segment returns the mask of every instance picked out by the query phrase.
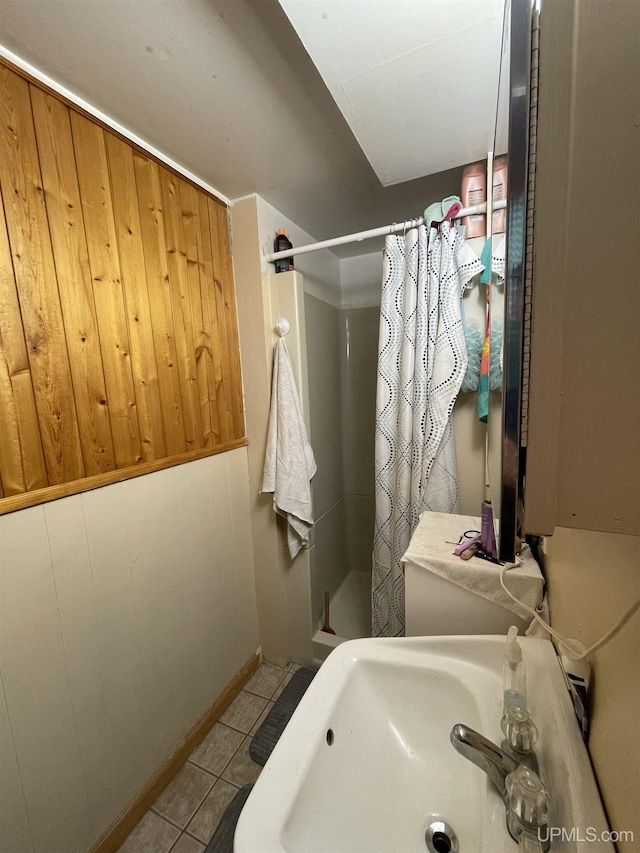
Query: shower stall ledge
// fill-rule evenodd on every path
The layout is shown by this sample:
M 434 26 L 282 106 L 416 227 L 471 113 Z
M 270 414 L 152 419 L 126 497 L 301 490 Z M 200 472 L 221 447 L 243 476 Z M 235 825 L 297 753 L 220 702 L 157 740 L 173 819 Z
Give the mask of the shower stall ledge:
M 336 646 L 347 640 L 367 637 L 371 637 L 371 572 L 353 571 L 348 572 L 344 579 L 330 600 L 330 625 L 336 633 L 335 636 L 318 629 L 313 638 L 313 653 L 316 661 L 323 661 Z

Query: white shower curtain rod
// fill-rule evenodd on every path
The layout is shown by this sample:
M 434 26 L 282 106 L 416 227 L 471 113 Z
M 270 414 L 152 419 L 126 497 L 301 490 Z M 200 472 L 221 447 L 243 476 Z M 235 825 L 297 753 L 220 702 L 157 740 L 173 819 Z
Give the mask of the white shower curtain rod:
M 401 232 L 424 224 L 424 216 L 408 221 L 380 227 L 302 246 L 265 255 L 265 260 L 272 263 L 281 258 L 286 258 L 336 246 Z M 461 209 L 455 218 L 459 219 L 465 216 L 486 213 L 487 203 L 481 204 Z M 506 200 L 498 200 L 493 206 L 493 211 L 506 208 Z

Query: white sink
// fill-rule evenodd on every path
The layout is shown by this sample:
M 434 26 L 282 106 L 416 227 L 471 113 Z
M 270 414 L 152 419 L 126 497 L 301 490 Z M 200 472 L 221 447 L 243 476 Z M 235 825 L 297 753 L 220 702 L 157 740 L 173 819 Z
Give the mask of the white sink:
M 464 723 L 500 745 L 502 702 L 501 667 L 505 637 L 490 636 L 365 639 L 344 643 L 332 652 L 304 696 L 256 784 L 242 812 L 235 834 L 234 853 L 426 853 L 425 830 L 435 819 L 447 822 L 457 834 L 460 853 L 513 853 L 519 849 L 506 830 L 504 803 L 484 773 L 452 748 L 449 735 L 455 723 Z M 537 747 L 541 776 L 551 795 L 549 827 L 565 827 L 565 837 L 554 837 L 550 853 L 612 853 L 610 842 L 588 842 L 590 827 L 598 836 L 608 829 L 588 758 L 552 644 L 546 640 L 520 638 L 527 669 L 529 707 L 541 735 Z

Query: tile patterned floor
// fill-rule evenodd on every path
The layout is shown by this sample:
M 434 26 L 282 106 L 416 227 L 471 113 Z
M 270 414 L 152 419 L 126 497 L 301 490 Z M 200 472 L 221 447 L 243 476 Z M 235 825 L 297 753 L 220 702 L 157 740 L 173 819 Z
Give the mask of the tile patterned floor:
M 203 853 L 227 806 L 240 787 L 256 780 L 262 768 L 251 760 L 248 751 L 251 738 L 298 667 L 293 663 L 282 669 L 264 661 L 259 668 L 200 745 L 193 752 L 184 766 L 121 846 L 118 853 Z

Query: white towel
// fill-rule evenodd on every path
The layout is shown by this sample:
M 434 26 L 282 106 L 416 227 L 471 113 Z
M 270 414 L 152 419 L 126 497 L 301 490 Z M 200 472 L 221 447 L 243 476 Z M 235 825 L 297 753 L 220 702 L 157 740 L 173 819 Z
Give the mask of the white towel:
M 290 555 L 293 559 L 308 540 L 313 523 L 311 490 L 310 481 L 317 469 L 313 451 L 309 442 L 290 358 L 283 338 L 275 346 L 270 411 L 266 453 L 261 492 L 274 494 L 274 510 L 288 520 L 288 543 Z

